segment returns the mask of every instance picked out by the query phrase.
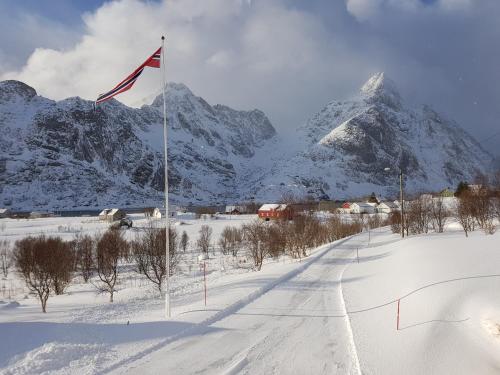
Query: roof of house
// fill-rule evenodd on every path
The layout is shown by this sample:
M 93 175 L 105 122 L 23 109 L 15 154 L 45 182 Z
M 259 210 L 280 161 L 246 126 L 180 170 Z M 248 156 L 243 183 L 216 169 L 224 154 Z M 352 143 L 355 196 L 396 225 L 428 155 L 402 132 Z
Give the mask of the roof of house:
M 351 205 L 359 205 L 357 206 L 367 208 L 369 207 L 374 208 L 376 205 L 376 203 L 360 202 L 356 202 Z
M 285 204 L 263 204 L 259 209 L 259 211 L 266 211 L 275 210 L 279 211 L 283 210 L 287 208 L 287 205 Z
M 238 210 L 240 211 L 244 209 L 244 207 L 237 205 L 228 205 L 225 207 L 225 211 L 227 212 L 231 211 Z
M 397 203 L 386 201 L 388 202 L 381 202 L 379 205 L 379 206 L 384 205 L 388 207 L 389 208 L 399 208 L 399 205 L 395 204 Z
M 0 208 L 0 214 L 4 214 L 10 211 L 9 209 L 5 208 Z

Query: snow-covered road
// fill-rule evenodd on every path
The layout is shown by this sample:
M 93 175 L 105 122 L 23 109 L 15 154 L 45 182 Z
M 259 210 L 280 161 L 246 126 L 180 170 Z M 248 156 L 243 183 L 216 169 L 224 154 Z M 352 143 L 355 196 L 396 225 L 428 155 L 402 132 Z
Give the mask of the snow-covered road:
M 359 364 L 349 321 L 346 315 L 340 280 L 347 265 L 353 261 L 357 247 L 366 246 L 367 236 L 359 235 L 337 245 L 332 245 L 312 261 L 308 267 L 295 276 L 279 284 L 249 304 L 207 327 L 205 332 L 180 338 L 124 368 L 115 369 L 117 373 L 128 373 L 223 374 L 241 373 L 262 374 L 282 373 L 293 374 L 330 374 L 334 373 L 349 374 L 360 374 Z M 344 279 L 345 284 L 354 280 Z

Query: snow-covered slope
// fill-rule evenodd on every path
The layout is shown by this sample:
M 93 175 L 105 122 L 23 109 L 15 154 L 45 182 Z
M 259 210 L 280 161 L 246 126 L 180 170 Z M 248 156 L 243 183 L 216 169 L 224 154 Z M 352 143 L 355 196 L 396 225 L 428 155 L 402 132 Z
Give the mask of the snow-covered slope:
M 94 112 L 93 103 L 76 97 L 56 102 L 37 96 L 34 89 L 18 81 L 5 81 L 0 83 L 0 205 L 10 206 L 15 209 L 29 209 L 38 208 L 65 209 L 113 205 L 124 206 L 141 206 L 161 203 L 164 183 L 163 152 L 162 101 L 160 96 L 150 106 L 144 106 L 140 109 L 129 108 L 115 100 L 102 104 Z M 276 131 L 262 111 L 237 111 L 221 105 L 211 106 L 201 98 L 195 96 L 184 84 L 168 84 L 166 92 L 169 130 L 169 178 L 171 197 L 174 202 L 195 203 L 221 202 L 239 199 L 240 178 L 259 165 L 255 154 L 270 148 L 276 137 Z
M 455 123 L 442 117 L 428 106 L 418 109 L 412 109 L 406 106 L 394 82 L 378 72 L 365 83 L 357 97 L 349 101 L 332 101 L 297 130 L 296 138 L 303 142 L 303 148 L 293 157 L 276 164 L 264 181 L 263 195 L 276 196 L 288 191 L 300 195 L 309 194 L 317 197 L 327 195 L 331 198 L 347 198 L 375 191 L 384 194 L 393 193 L 397 188 L 397 177 L 400 166 L 406 175 L 407 190 L 414 192 L 455 186 L 461 180 L 471 180 L 479 172 L 485 172 L 491 167 L 492 157 L 468 134 Z M 389 173 L 384 171 L 386 167 L 393 168 Z

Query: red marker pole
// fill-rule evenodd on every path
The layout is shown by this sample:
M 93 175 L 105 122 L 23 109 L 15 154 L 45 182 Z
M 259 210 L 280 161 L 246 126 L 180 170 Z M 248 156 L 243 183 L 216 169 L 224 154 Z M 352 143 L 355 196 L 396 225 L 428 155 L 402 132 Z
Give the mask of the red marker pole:
M 207 292 L 206 275 L 206 262 L 203 263 L 204 269 L 204 295 L 205 307 L 207 304 Z
M 397 308 L 397 330 L 399 330 L 400 314 L 400 299 L 398 299 Z

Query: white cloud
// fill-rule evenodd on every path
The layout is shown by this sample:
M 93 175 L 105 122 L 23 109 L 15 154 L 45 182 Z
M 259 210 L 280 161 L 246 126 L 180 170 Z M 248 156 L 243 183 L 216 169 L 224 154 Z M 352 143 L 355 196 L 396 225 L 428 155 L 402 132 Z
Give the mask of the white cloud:
M 158 47 L 161 34 L 166 34 L 167 80 L 185 82 L 198 94 L 213 102 L 220 102 L 242 108 L 260 107 L 273 116 L 278 124 L 294 121 L 294 127 L 310 113 L 299 105 L 289 111 L 290 103 L 295 101 L 309 105 L 316 99 L 302 89 L 319 84 L 315 91 L 324 93 L 327 88 L 342 87 L 352 75 L 357 64 L 350 61 L 350 53 L 341 38 L 332 37 L 313 14 L 288 8 L 282 1 L 203 0 L 166 0 L 159 3 L 134 0 L 121 0 L 107 3 L 94 12 L 84 15 L 85 30 L 79 41 L 71 48 L 60 50 L 45 48 L 36 49 L 21 69 L 2 74 L 2 79 L 19 79 L 33 86 L 42 95 L 56 99 L 77 95 L 92 100 L 100 93 L 108 90 L 127 75 Z M 160 72 L 148 68 L 133 89 L 117 98 L 129 105 L 139 106 L 151 99 L 152 94 L 160 92 Z M 337 72 L 351 72 L 340 77 Z M 333 63 L 336 68 L 334 73 L 331 69 Z
M 354 17 L 360 21 L 368 21 L 372 19 L 380 17 L 381 18 L 393 16 L 392 11 L 414 12 L 419 11 L 423 12 L 431 10 L 440 12 L 445 11 L 461 11 L 468 10 L 472 4 L 472 0 L 437 0 L 434 4 L 426 5 L 420 0 L 346 0 L 346 5 L 347 9 Z
M 331 99 L 343 99 L 353 94 L 372 72 L 384 71 L 398 83 L 402 90 L 417 102 L 430 103 L 459 119 L 475 132 L 478 127 L 491 128 L 495 123 L 486 119 L 498 118 L 499 114 L 493 101 L 500 96 L 498 69 L 500 54 L 497 41 L 499 36 L 496 15 L 500 9 L 499 0 L 483 0 L 472 8 L 472 0 L 442 0 L 426 5 L 420 0 L 317 0 L 326 10 L 318 13 L 308 1 L 294 6 L 287 0 L 168 0 L 158 1 L 118 0 L 106 3 L 94 12 L 83 15 L 83 25 L 74 28 L 26 17 L 10 21 L 0 11 L 0 31 L 11 28 L 16 31 L 11 35 L 0 33 L 0 72 L 17 67 L 9 72 L 0 74 L 0 79 L 19 79 L 34 87 L 42 95 L 56 99 L 77 95 L 92 100 L 125 77 L 159 46 L 161 34 L 166 34 L 167 80 L 186 83 L 194 92 L 212 103 L 223 103 L 239 109 L 262 108 L 277 128 L 295 128 Z M 160 70 L 147 69 L 133 89 L 116 98 L 129 105 L 138 106 L 151 101 L 161 90 Z M 38 47 L 28 58 L 17 50 L 24 40 L 36 41 Z M 470 109 L 471 97 L 480 104 Z M 13 60 L 3 59 L 10 56 L 18 56 Z M 456 80 L 457 76 L 464 77 L 463 81 Z M 20 60 L 25 64 L 12 63 Z

